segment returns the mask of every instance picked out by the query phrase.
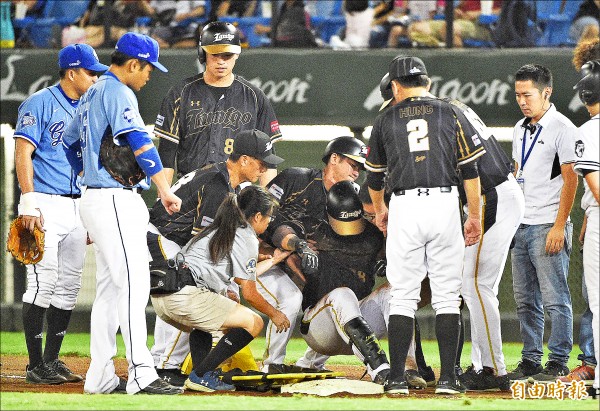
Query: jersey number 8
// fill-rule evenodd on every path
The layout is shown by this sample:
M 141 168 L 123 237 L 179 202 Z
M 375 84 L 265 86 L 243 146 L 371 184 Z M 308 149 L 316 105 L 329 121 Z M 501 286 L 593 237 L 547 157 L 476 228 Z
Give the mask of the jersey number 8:
M 235 141 L 231 138 L 229 138 L 225 140 L 224 151 L 225 154 L 230 155 L 233 151 L 233 141 Z

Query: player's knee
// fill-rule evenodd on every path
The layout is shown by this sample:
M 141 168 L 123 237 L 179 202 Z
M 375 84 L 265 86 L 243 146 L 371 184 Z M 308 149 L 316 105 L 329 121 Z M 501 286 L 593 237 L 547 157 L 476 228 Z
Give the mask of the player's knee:
M 252 313 L 252 319 L 253 321 L 251 330 L 248 330 L 253 337 L 257 337 L 260 333 L 262 330 L 264 326 L 264 322 L 261 316 L 253 312 Z

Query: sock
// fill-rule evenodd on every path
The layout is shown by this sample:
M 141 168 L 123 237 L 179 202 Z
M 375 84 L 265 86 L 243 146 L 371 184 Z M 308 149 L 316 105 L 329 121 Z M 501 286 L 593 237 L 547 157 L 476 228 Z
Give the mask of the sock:
M 43 326 L 44 317 L 46 310 L 45 308 L 27 303 L 23 303 L 22 314 L 23 323 L 26 342 L 29 358 L 29 369 L 33 369 L 43 361 L 42 350 Z
M 461 309 L 459 317 L 460 326 L 458 343 L 456 359 L 456 366 L 460 366 L 463 347 L 464 343 L 464 339 L 465 327 L 464 320 L 462 312 L 462 309 Z
M 254 337 L 249 332 L 242 328 L 232 328 L 219 341 L 202 362 L 198 364 L 194 364 L 194 370 L 198 376 L 202 376 L 207 372 L 215 369 L 225 360 L 240 350 L 252 341 Z
M 405 367 L 405 363 L 409 347 L 412 340 L 414 327 L 414 319 L 410 317 L 399 315 L 389 315 L 388 336 L 388 340 L 395 342 L 389 344 L 390 358 L 390 373 L 388 378 L 391 380 L 399 380 L 404 378 Z
M 46 313 L 47 329 L 45 347 L 43 357 L 44 361 L 48 363 L 58 358 L 62 343 L 70 321 L 72 310 L 62 310 L 50 305 Z
M 422 348 L 420 331 L 421 330 L 415 317 L 415 352 L 416 362 L 419 369 L 426 369 L 427 365 Z
M 460 318 L 460 314 L 440 314 L 436 316 L 435 330 L 438 343 L 441 367 L 440 374 L 440 380 L 445 380 L 447 379 L 452 381 L 456 378 L 454 368 L 456 361 L 456 357 L 460 326 L 459 324 Z
M 192 359 L 192 366 L 194 367 L 199 364 L 201 364 L 208 355 L 211 350 L 212 346 L 212 335 L 207 332 L 195 329 L 190 332 L 189 341 L 190 348 L 190 352 Z

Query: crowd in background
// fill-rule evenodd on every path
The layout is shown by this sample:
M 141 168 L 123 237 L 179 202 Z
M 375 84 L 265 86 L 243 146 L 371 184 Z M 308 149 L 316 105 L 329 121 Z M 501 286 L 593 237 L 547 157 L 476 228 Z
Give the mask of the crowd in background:
M 87 10 L 72 24 L 64 26 L 58 23 L 48 35 L 54 37 L 47 43 L 57 48 L 78 42 L 97 47 L 112 47 L 120 36 L 129 30 L 148 34 L 157 40 L 162 47 L 184 48 L 197 46 L 200 29 L 209 22 L 222 19 L 236 24 L 241 32 L 243 47 L 305 47 L 342 49 L 365 48 L 437 48 L 447 46 L 447 27 L 446 0 L 189 0 L 90 0 Z M 554 0 L 541 2 L 533 0 L 455 0 L 453 10 L 452 37 L 453 47 L 531 47 L 540 45 L 538 41 L 549 23 L 538 20 L 538 10 L 553 2 L 569 21 L 568 34 L 561 43 L 552 45 L 573 46 L 582 39 L 597 38 L 599 33 L 600 0 Z M 51 0 L 11 0 L 11 18 L 24 17 L 45 18 L 44 9 Z M 15 24 L 15 47 L 24 48 L 37 46 L 30 39 L 30 27 Z M 105 33 L 110 33 L 110 39 L 105 39 Z M 548 25 L 547 30 L 556 30 Z

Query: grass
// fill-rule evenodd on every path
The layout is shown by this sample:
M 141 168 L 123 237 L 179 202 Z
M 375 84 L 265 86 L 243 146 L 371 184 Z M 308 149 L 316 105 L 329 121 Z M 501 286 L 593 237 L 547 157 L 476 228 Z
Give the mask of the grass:
M 592 400 L 580 401 L 566 400 L 562 401 L 549 399 L 520 401 L 511 399 L 499 399 L 479 398 L 469 395 L 450 398 L 446 397 L 434 398 L 395 398 L 387 397 L 345 398 L 337 397 L 333 398 L 299 395 L 288 397 L 260 397 L 232 395 L 196 395 L 171 397 L 167 398 L 142 396 L 93 396 L 78 394 L 45 394 L 2 392 L 0 399 L 0 410 L 110 410 L 114 409 L 127 410 L 153 409 L 160 410 L 192 410 L 201 408 L 205 410 L 301 410 L 369 410 L 373 409 L 382 410 L 442 410 L 565 410 L 572 409 L 585 410 L 598 409 L 598 403 Z M 89 356 L 89 334 L 66 334 L 61 353 L 65 355 Z M 23 333 L 1 332 L 0 337 L 0 351 L 2 355 L 26 355 Z M 292 363 L 304 353 L 307 344 L 301 339 L 292 339 L 288 345 L 287 362 Z M 508 368 L 513 368 L 520 359 L 520 344 L 509 343 L 504 345 L 504 351 Z M 423 347 L 425 356 L 432 367 L 438 368 L 439 364 L 437 343 L 433 341 L 423 341 Z M 337 356 L 330 359 L 330 364 L 361 365 L 354 356 Z M 264 348 L 264 338 L 257 338 L 250 344 L 256 359 L 259 360 Z M 463 367 L 469 364 L 470 343 L 466 342 L 461 361 Z M 119 335 L 117 357 L 125 358 L 125 352 L 122 340 Z M 568 366 L 573 367 L 577 362 L 574 355 Z M 389 343 L 385 339 L 382 344 L 387 352 Z M 148 341 L 149 346 L 153 341 L 151 336 Z

